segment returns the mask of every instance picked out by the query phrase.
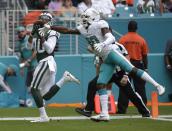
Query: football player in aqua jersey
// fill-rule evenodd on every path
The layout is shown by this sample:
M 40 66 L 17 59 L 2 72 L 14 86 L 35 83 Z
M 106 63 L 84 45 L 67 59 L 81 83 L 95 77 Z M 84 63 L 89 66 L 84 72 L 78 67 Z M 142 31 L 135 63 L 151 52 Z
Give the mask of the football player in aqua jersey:
M 9 65 L 8 66 L 2 63 L 0 63 L 0 88 L 3 88 L 1 90 L 5 91 L 10 94 L 12 93 L 12 91 L 7 82 L 6 83 L 6 78 L 10 76 L 16 76 L 17 73 L 19 69 L 16 65 L 13 64 Z
M 31 92 L 36 104 L 36 105 L 39 109 L 40 114 L 40 118 L 32 121 L 30 122 L 47 122 L 49 121 L 49 117 L 48 117 L 44 107 L 43 100 L 48 100 L 52 98 L 66 82 L 74 82 L 79 84 L 81 82 L 66 70 L 62 78 L 56 83 L 55 84 L 56 68 L 56 63 L 54 59 L 54 52 L 57 41 L 59 39 L 60 35 L 59 33 L 53 30 L 48 30 L 46 36 L 40 36 L 38 33 L 38 29 L 42 26 L 37 23 L 36 22 L 33 26 L 32 35 L 29 39 L 30 43 L 32 41 L 34 45 L 34 49 L 36 52 L 36 56 L 38 63 L 36 67 L 33 75 L 33 79 L 31 83 Z M 51 22 L 53 18 L 51 14 L 47 12 L 44 12 L 40 15 L 39 20 L 42 21 L 47 24 Z M 34 36 L 35 39 L 31 40 Z
M 131 75 L 135 76 L 135 75 L 150 83 L 157 88 L 159 95 L 160 95 L 164 94 L 165 90 L 165 88 L 158 83 L 146 72 L 133 66 L 119 51 L 119 47 L 115 44 L 116 42 L 115 38 L 110 31 L 108 23 L 104 20 L 100 19 L 100 14 L 95 9 L 91 8 L 89 8 L 80 16 L 81 20 L 81 24 L 76 28 L 78 29 L 69 29 L 64 27 L 54 26 L 50 26 L 44 23 L 44 27 L 39 29 L 39 34 L 41 35 L 45 35 L 48 29 L 59 31 L 58 32 L 66 34 L 80 34 L 84 35 L 87 40 L 89 45 L 91 46 L 94 51 L 94 53 L 103 59 L 103 62 L 100 68 L 100 72 L 96 87 L 98 88 L 98 92 L 100 96 L 102 111 L 99 115 L 93 116 L 92 115 L 91 120 L 98 121 L 108 121 L 110 120 L 108 112 L 108 99 L 107 92 L 105 86 L 108 82 L 112 76 L 113 74 L 114 67 L 118 65 L 122 69 L 127 72 Z

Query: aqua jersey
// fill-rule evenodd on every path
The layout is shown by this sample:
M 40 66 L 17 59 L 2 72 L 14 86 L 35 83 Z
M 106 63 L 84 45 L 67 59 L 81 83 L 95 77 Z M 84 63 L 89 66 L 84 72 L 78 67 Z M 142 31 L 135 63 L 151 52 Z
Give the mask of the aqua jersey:
M 94 44 L 96 44 L 104 42 L 106 39 L 106 38 L 102 33 L 102 28 L 109 28 L 109 27 L 108 23 L 104 20 L 100 20 L 100 21 L 93 22 L 88 28 L 89 29 L 85 29 L 83 25 L 79 25 L 77 28 L 81 34 L 85 36 L 85 37 L 88 42 L 88 44 L 92 46 L 92 48 Z M 119 51 L 119 47 L 115 44 L 112 43 L 108 45 L 104 47 L 104 48 L 101 52 L 97 52 L 95 49 L 94 53 L 99 56 L 100 56 L 104 61 L 111 50 L 115 50 L 118 49 Z
M 2 63 L 0 63 L 0 75 L 4 78 L 6 74 L 7 70 L 8 67 L 4 64 Z
M 32 48 L 29 44 L 28 46 L 28 37 L 30 36 L 27 36 L 23 39 L 18 41 L 17 44 L 18 49 L 21 55 L 21 59 L 25 60 L 29 59 L 32 55 Z M 37 63 L 36 58 L 34 59 L 30 62 L 30 66 L 28 68 L 29 70 L 33 70 L 35 67 Z

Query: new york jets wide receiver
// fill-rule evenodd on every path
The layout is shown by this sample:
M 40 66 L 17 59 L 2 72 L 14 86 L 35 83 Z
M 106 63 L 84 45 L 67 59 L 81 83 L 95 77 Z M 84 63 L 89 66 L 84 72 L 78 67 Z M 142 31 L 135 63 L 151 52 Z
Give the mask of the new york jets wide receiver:
M 33 75 L 33 79 L 31 83 L 31 92 L 36 104 L 36 105 L 39 109 L 40 114 L 40 118 L 36 120 L 30 121 L 33 122 L 47 122 L 50 120 L 49 119 L 46 112 L 44 107 L 43 100 L 48 100 L 53 97 L 66 82 L 75 82 L 79 84 L 80 83 L 78 79 L 77 79 L 71 74 L 67 71 L 66 70 L 62 78 L 56 83 L 55 84 L 56 68 L 56 63 L 54 59 L 54 51 L 58 38 L 59 40 L 60 34 L 57 32 L 52 30 L 48 30 L 46 35 L 44 36 L 40 36 L 37 30 L 41 27 L 37 21 L 33 26 L 34 27 L 31 34 L 35 39 L 33 39 L 34 48 L 36 52 L 36 56 L 38 63 Z M 45 12 L 40 15 L 39 20 L 46 24 L 50 23 L 51 22 L 53 18 L 51 14 L 47 12 Z
M 98 121 L 107 121 L 111 118 L 109 118 L 108 109 L 108 99 L 107 92 L 105 86 L 113 75 L 114 68 L 115 66 L 119 66 L 124 70 L 134 76 L 136 75 L 146 81 L 150 83 L 157 88 L 159 95 L 160 95 L 164 94 L 165 90 L 165 88 L 158 83 L 146 72 L 135 67 L 120 53 L 119 48 L 115 43 L 116 43 L 115 37 L 112 34 L 109 28 L 108 24 L 105 20 L 101 20 L 100 17 L 99 12 L 92 8 L 88 8 L 80 17 L 81 20 L 81 24 L 76 28 L 78 29 L 69 29 L 64 27 L 54 26 L 49 26 L 45 24 L 44 27 L 39 30 L 39 34 L 44 36 L 46 31 L 50 29 L 55 30 L 61 33 L 68 34 L 80 34 L 84 35 L 88 42 L 89 46 L 89 49 L 91 46 L 91 48 L 96 55 L 100 56 L 103 60 L 103 64 L 101 65 L 99 77 L 97 83 L 98 92 L 100 96 L 102 111 L 99 115 L 93 116 L 92 115 L 91 120 Z

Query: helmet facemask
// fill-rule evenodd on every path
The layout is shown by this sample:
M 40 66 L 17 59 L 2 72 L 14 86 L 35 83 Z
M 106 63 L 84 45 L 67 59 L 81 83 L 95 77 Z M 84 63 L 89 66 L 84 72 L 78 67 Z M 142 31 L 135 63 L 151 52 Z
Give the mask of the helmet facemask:
M 43 21 L 43 23 L 50 25 L 54 24 L 53 23 L 53 18 L 51 14 L 49 13 L 43 13 L 39 16 L 39 20 Z
M 80 17 L 81 19 L 81 24 L 86 28 L 90 27 L 88 26 L 90 25 L 94 22 L 92 21 L 98 21 L 100 19 L 100 15 L 99 12 L 98 12 L 94 9 L 92 8 L 87 9 Z

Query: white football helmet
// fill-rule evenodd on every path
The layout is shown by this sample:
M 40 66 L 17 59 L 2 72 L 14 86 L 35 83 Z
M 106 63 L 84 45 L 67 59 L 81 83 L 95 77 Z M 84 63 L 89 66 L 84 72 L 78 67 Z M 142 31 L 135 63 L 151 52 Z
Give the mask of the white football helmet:
M 100 15 L 98 11 L 93 8 L 89 8 L 84 12 L 82 13 L 80 17 L 81 19 L 81 23 L 85 28 L 89 28 L 87 27 L 92 24 L 93 21 L 99 21 L 100 19 Z
M 44 12 L 40 14 L 39 19 L 40 20 L 44 21 L 44 22 L 49 24 L 52 25 L 53 17 L 49 12 Z

